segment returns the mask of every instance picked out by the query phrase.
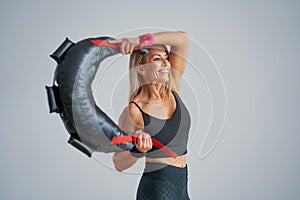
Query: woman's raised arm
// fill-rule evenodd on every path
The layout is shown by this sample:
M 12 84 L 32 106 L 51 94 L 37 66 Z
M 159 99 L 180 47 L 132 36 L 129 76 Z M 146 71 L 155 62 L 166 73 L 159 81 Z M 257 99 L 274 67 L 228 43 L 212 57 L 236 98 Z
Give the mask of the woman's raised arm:
M 150 40 L 150 44 L 157 44 L 168 45 L 171 47 L 169 56 L 169 60 L 172 69 L 171 73 L 173 81 L 172 85 L 174 89 L 180 92 L 180 83 L 186 67 L 188 50 L 188 36 L 186 32 L 180 31 L 176 31 L 172 32 L 158 32 L 153 34 L 154 38 L 154 41 Z M 141 47 L 139 36 L 135 38 L 123 38 L 116 40 L 111 40 L 108 42 L 120 45 L 120 52 L 123 54 L 131 54 L 135 48 Z
M 169 59 L 172 69 L 176 71 L 175 77 L 177 81 L 180 81 L 181 77 L 184 73 L 187 61 L 186 60 L 188 52 L 188 36 L 186 32 L 178 31 L 176 32 L 161 32 L 155 33 L 153 34 L 155 39 L 155 44 L 159 44 L 170 45 L 171 47 L 170 52 Z

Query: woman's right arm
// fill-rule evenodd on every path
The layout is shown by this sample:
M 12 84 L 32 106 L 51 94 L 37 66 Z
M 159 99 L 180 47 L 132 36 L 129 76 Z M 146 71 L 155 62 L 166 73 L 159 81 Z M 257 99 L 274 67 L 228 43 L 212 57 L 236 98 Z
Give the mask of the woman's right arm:
M 143 127 L 142 115 L 141 114 L 137 107 L 133 106 L 131 104 L 125 108 L 122 113 L 119 119 L 119 127 L 120 129 L 132 132 L 136 132 L 138 135 L 138 140 L 136 144 L 136 148 L 140 151 L 145 153 L 146 152 L 151 149 L 152 149 L 152 143 L 150 135 L 141 131 L 135 131 L 137 130 L 141 130 L 141 127 Z M 113 155 L 113 162 L 115 167 L 118 171 L 122 171 L 130 167 L 136 163 L 139 158 L 135 157 L 128 151 L 123 151 L 125 152 L 118 152 Z

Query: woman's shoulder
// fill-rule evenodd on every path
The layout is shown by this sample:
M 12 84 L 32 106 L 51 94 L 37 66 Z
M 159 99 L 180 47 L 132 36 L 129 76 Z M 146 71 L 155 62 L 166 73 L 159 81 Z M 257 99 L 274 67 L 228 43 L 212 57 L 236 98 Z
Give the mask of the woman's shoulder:
M 121 129 L 124 130 L 132 131 L 138 128 L 143 126 L 143 120 L 142 115 L 140 111 L 137 107 L 137 106 L 132 103 L 129 103 L 123 110 L 119 118 L 118 124 Z
M 174 93 L 181 98 L 181 94 L 180 89 L 176 88 L 172 88 L 171 92 L 172 90 L 172 93 Z

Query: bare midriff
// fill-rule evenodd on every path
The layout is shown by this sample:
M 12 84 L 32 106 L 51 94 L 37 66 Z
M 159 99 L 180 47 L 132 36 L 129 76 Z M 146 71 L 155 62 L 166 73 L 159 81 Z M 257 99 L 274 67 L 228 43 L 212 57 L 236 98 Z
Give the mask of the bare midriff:
M 169 157 L 163 158 L 146 158 L 146 162 L 159 163 L 161 163 L 174 166 L 184 168 L 186 165 L 186 154 L 185 154 L 181 156 L 179 156 L 176 158 Z

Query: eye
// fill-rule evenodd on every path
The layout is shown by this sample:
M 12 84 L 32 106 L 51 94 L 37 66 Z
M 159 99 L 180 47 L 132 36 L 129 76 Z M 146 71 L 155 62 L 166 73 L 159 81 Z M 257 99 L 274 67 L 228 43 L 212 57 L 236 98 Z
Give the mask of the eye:
M 157 57 L 158 58 L 154 58 L 154 61 L 159 61 L 161 59 Z

